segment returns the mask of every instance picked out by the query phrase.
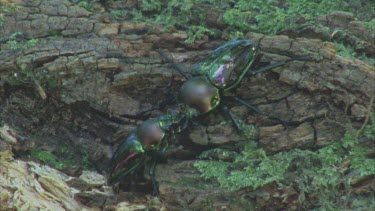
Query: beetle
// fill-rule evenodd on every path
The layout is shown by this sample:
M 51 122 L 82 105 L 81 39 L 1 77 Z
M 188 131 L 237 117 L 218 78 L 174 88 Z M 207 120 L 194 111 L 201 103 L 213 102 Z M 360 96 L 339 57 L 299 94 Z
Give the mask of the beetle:
M 184 120 L 184 116 L 182 116 L 178 113 L 174 112 L 174 113 L 164 115 L 146 120 L 135 129 L 120 145 L 112 157 L 110 164 L 111 173 L 110 171 L 109 185 L 119 182 L 122 178 L 135 171 L 143 165 L 148 162 L 147 158 L 151 158 L 151 164 L 149 173 L 154 190 L 154 194 L 158 194 L 157 186 L 154 175 L 157 159 L 165 150 L 168 146 L 168 139 L 172 137 L 174 132 L 179 132 L 180 126 Z
M 241 133 L 241 128 L 239 124 L 231 113 L 226 105 L 226 100 L 231 99 L 259 113 L 283 122 L 283 120 L 264 113 L 244 100 L 238 97 L 225 97 L 225 93 L 237 87 L 246 74 L 254 74 L 266 71 L 285 64 L 294 60 L 304 60 L 308 58 L 304 57 L 298 58 L 275 63 L 256 70 L 251 70 L 251 66 L 254 62 L 260 49 L 257 45 L 248 40 L 237 38 L 226 43 L 215 50 L 204 59 L 196 64 L 190 74 L 186 73 L 180 66 L 174 63 L 172 59 L 165 55 L 163 51 L 159 50 L 159 52 L 163 58 L 172 63 L 177 70 L 186 80 L 182 85 L 178 94 L 179 102 L 173 114 L 168 114 L 147 120 L 138 126 L 120 145 L 114 154 L 111 160 L 111 172 L 109 180 L 110 185 L 116 183 L 146 163 L 149 157 L 151 160 L 151 166 L 149 172 L 154 192 L 154 194 L 158 194 L 158 190 L 154 175 L 158 155 L 162 154 L 168 146 L 168 140 L 175 133 L 180 132 L 188 127 L 188 123 L 192 118 L 200 116 L 210 112 L 218 108 L 229 116 L 237 130 Z
M 256 59 L 261 48 L 252 42 L 241 38 L 235 38 L 216 49 L 200 62 L 194 65 L 190 76 L 179 66 L 175 64 L 174 65 L 178 71 L 186 80 L 181 87 L 178 95 L 181 103 L 187 107 L 186 109 L 192 117 L 203 115 L 217 108 L 229 116 L 238 132 L 242 132 L 239 124 L 231 113 L 226 104 L 227 101 L 231 100 L 243 105 L 252 110 L 284 124 L 288 122 L 277 117 L 264 113 L 248 102 L 238 97 L 224 96 L 225 93 L 238 87 L 242 79 L 247 75 L 252 75 L 272 69 L 285 64 L 291 61 L 298 60 L 308 60 L 308 57 L 302 57 L 290 59 L 283 61 L 274 63 L 256 70 L 250 68 Z M 159 52 L 165 59 L 173 64 L 173 61 L 161 51 Z
M 216 49 L 201 62 L 197 63 L 193 68 L 192 74 L 182 86 L 179 95 L 181 101 L 194 111 L 195 116 L 201 115 L 210 112 L 218 107 L 231 116 L 230 112 L 223 103 L 222 99 L 225 92 L 237 87 L 241 80 L 250 69 L 250 68 L 257 56 L 259 49 L 255 44 L 248 40 L 238 38 L 232 40 Z M 239 129 L 238 123 L 235 123 L 236 127 Z

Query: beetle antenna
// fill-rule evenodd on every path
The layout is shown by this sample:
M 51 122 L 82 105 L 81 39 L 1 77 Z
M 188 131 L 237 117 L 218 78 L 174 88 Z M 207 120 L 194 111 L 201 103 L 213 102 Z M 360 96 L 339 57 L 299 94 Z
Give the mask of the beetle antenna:
M 192 77 L 188 75 L 185 71 L 183 67 L 181 67 L 181 65 L 175 63 L 172 58 L 169 57 L 160 49 L 155 50 L 167 61 L 173 65 L 173 66 L 186 80 L 191 78 Z
M 290 59 L 284 61 L 276 62 L 266 66 L 253 71 L 249 71 L 250 74 L 253 75 L 259 73 L 264 72 L 269 70 L 286 64 L 290 62 L 295 60 L 302 61 L 307 61 L 311 59 L 309 56 L 301 56 L 303 57 L 299 57 Z
M 267 117 L 270 119 L 276 120 L 277 121 L 281 123 L 286 128 L 287 128 L 287 124 L 291 122 L 286 120 L 285 120 L 269 114 L 263 112 L 256 107 L 250 104 L 250 103 L 239 97 L 234 97 L 228 96 L 228 99 L 232 99 L 251 110 L 254 111 L 254 112 Z

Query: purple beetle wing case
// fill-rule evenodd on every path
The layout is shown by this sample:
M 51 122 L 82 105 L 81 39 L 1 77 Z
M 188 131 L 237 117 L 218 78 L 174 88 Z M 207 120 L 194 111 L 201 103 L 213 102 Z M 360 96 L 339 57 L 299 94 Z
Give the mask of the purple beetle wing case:
M 254 61 L 256 57 L 258 51 L 258 47 L 250 41 L 239 38 L 236 38 L 226 43 L 212 52 L 201 62 L 195 65 L 193 70 L 195 75 L 206 75 L 213 85 L 214 85 L 220 89 L 228 90 L 235 87 L 241 80 L 249 69 L 251 65 Z

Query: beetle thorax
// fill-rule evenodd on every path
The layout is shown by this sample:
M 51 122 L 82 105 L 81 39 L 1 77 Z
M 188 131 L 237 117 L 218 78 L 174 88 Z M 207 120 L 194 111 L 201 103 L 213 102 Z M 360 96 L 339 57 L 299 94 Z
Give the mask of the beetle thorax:
M 217 88 L 204 77 L 196 77 L 190 79 L 183 84 L 181 88 L 180 97 L 183 103 L 196 110 L 200 113 L 206 113 L 217 107 L 220 102 L 220 97 L 218 88 Z

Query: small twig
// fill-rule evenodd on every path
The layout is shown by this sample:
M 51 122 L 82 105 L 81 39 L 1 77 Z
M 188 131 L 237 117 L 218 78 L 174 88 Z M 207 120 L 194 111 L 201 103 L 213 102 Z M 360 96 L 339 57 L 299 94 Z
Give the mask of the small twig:
M 47 95 L 43 88 L 40 84 L 38 80 L 34 79 L 33 78 L 34 83 L 39 94 L 43 100 L 46 100 L 47 99 Z
M 356 135 L 356 138 L 358 138 L 360 134 L 361 134 L 365 127 L 368 123 L 372 107 L 374 103 L 374 95 L 373 95 L 370 100 L 370 102 L 367 109 L 367 114 L 363 123 L 361 127 L 358 131 Z

